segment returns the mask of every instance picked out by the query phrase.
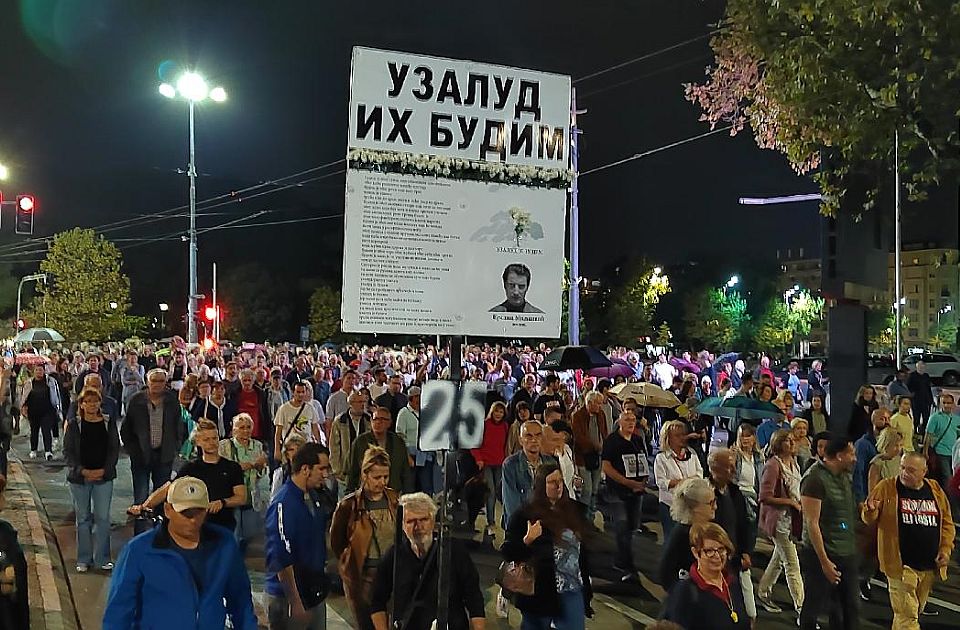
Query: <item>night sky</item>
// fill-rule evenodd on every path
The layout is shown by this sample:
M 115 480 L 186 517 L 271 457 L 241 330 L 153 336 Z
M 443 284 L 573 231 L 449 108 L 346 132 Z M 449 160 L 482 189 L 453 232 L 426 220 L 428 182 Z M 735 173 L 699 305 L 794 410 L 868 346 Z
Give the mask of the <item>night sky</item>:
M 0 15 L 5 28 L 0 61 L 0 161 L 9 165 L 13 176 L 0 189 L 8 199 L 20 192 L 34 192 L 40 201 L 35 234 L 42 237 L 73 226 L 95 226 L 167 210 L 187 202 L 186 160 L 187 114 L 186 103 L 164 99 L 156 91 L 162 73 L 172 81 L 177 66 L 194 66 L 230 93 L 227 104 L 203 104 L 197 118 L 198 199 L 202 200 L 342 159 L 345 153 L 349 62 L 352 46 L 363 45 L 558 72 L 574 77 L 582 118 L 581 171 L 707 131 L 697 108 L 683 99 L 682 83 L 700 80 L 711 58 L 707 38 L 585 81 L 575 79 L 703 34 L 720 18 L 722 3 L 714 0 L 493 2 L 339 2 L 171 1 L 153 3 L 112 0 L 4 0 Z M 747 209 L 737 204 L 738 196 L 815 192 L 811 181 L 795 176 L 780 155 L 757 149 L 748 133 L 733 139 L 721 134 L 581 179 L 581 270 L 594 276 L 618 256 L 642 255 L 669 265 L 720 253 L 744 264 L 774 257 L 777 249 L 802 247 L 816 254 L 819 226 L 815 204 Z M 209 263 L 216 260 L 223 272 L 248 261 L 261 264 L 291 284 L 316 279 L 339 283 L 342 243 L 343 178 L 338 165 L 283 182 L 327 176 L 287 190 L 213 208 L 200 218 L 201 229 L 265 210 L 270 212 L 247 223 L 327 216 L 334 218 L 306 223 L 214 231 L 200 237 L 201 291 L 209 281 Z M 178 238 L 188 219 L 179 217 L 107 232 L 122 247 L 133 288 L 134 312 L 147 313 L 162 299 L 181 309 L 186 282 L 186 247 Z M 933 238 L 944 232 L 942 221 L 909 220 L 906 239 Z M 16 257 L 0 245 L 0 262 L 23 262 L 25 273 L 34 269 L 41 247 L 21 249 Z M 11 215 L 5 208 L 0 243 L 13 243 Z M 956 235 L 956 201 L 949 212 L 947 232 Z

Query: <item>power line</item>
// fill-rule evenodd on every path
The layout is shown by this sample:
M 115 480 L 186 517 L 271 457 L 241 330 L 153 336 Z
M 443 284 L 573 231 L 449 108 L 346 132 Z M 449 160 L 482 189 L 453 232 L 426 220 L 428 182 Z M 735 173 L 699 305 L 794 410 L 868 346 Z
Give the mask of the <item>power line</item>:
M 707 132 L 646 151 L 597 167 L 578 173 L 580 177 L 601 171 L 638 159 L 673 148 L 725 131 L 729 131 L 733 125 L 727 125 L 727 126 L 716 128 Z
M 648 78 L 662 74 L 678 68 L 698 62 L 702 62 L 710 58 L 712 55 L 698 55 L 698 56 L 660 68 L 660 69 L 647 73 L 594 90 L 586 92 L 582 94 L 578 92 L 577 96 L 578 100 L 584 99 Z
M 707 33 L 651 52 L 580 77 L 572 82 L 574 84 L 594 78 L 625 67 L 654 57 L 662 54 L 702 40 L 707 39 L 720 32 L 720 29 L 714 29 Z

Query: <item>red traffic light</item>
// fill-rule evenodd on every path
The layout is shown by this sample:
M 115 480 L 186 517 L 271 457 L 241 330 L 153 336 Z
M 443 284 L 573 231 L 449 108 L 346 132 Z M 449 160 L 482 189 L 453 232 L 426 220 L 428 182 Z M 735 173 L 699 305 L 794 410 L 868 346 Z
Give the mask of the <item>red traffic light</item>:
M 207 306 L 204 311 L 205 318 L 210 321 L 216 320 L 217 316 L 217 311 L 216 307 L 211 306 Z
M 31 195 L 18 195 L 17 200 L 17 205 L 18 209 L 24 212 L 32 212 L 35 206 L 35 198 Z
M 206 339 L 205 337 L 202 343 L 204 350 L 208 351 L 212 350 L 215 344 L 215 343 L 211 338 L 207 337 Z

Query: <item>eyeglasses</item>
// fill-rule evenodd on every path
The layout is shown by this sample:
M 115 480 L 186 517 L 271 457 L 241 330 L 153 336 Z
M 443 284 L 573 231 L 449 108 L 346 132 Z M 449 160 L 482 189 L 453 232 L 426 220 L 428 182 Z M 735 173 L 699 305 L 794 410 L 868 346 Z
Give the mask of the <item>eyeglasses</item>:
M 726 558 L 729 554 L 728 550 L 724 547 L 716 548 L 704 548 L 706 547 L 700 549 L 700 553 L 705 556 L 709 558 Z

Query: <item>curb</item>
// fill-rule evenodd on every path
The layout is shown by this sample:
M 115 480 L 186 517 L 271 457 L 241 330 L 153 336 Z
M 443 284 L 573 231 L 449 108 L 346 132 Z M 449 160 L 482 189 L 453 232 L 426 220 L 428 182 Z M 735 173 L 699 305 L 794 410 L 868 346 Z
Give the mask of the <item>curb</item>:
M 10 452 L 8 483 L 6 491 L 7 507 L 2 516 L 16 528 L 27 560 L 30 608 L 31 630 L 82 630 L 61 551 L 47 513 L 31 478 L 19 457 Z

